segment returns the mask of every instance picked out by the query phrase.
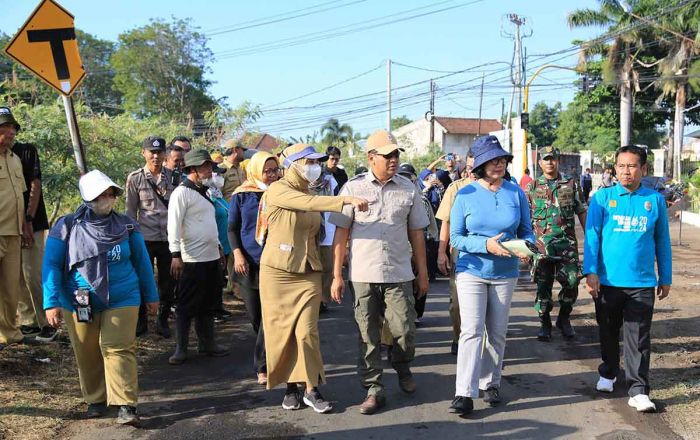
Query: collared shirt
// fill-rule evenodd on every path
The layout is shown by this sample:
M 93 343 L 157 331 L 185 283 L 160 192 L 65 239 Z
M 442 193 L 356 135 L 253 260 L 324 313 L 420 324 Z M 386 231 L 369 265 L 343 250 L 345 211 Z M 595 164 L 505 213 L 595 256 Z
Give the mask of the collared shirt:
M 126 214 L 138 222 L 145 241 L 167 241 L 168 207 L 161 199 L 168 201 L 174 190 L 172 183 L 172 171 L 164 167 L 161 168 L 161 173 L 156 176 L 152 175 L 148 168 L 144 167 L 129 174 L 126 183 Z M 155 190 L 149 181 L 155 185 Z
M 601 284 L 609 286 L 632 288 L 653 287 L 660 285 L 672 285 L 672 255 L 668 220 L 664 198 L 657 192 L 640 186 L 636 191 L 630 192 L 619 183 L 612 187 L 598 190 L 592 198 L 588 211 L 584 244 L 583 274 L 598 274 Z M 658 269 L 658 283 L 654 266 L 655 261 Z
M 370 204 L 367 212 L 355 212 L 353 205 L 344 205 L 342 213 L 332 213 L 328 219 L 338 227 L 351 228 L 350 239 L 349 279 L 356 282 L 379 283 L 394 283 L 410 281 L 414 279 L 411 263 L 412 252 L 408 238 L 408 230 L 423 229 L 429 225 L 429 220 L 424 208 L 419 189 L 409 180 L 399 175 L 395 175 L 383 185 L 371 172 L 349 179 L 338 195 L 365 198 Z
M 227 171 L 223 174 L 224 180 L 224 184 L 222 191 L 225 199 L 230 202 L 234 190 L 246 180 L 246 173 L 240 166 L 240 164 L 234 164 L 225 160 L 219 165 Z
M 555 244 L 563 242 L 577 243 L 575 231 L 575 217 L 585 212 L 587 208 L 585 202 L 583 202 L 577 179 L 560 174 L 556 179 L 548 179 L 543 175 L 530 182 L 525 191 L 531 211 L 533 230 L 538 239 L 542 242 L 544 249 L 548 255 L 555 255 Z
M 0 153 L 0 235 L 9 236 L 17 236 L 21 235 L 23 222 L 25 217 L 24 192 L 27 191 L 20 159 L 12 150 L 8 149 L 4 154 Z

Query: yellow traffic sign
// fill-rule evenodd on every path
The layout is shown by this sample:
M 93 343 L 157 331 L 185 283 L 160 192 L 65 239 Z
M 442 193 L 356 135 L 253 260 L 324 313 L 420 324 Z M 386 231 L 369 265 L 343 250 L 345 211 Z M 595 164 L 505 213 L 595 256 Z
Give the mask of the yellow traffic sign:
M 85 77 L 85 73 L 79 53 L 75 32 L 73 15 L 59 5 L 53 0 L 43 0 L 34 11 L 20 30 L 13 38 L 5 49 L 6 54 L 24 66 L 49 85 L 64 95 L 70 96 Z

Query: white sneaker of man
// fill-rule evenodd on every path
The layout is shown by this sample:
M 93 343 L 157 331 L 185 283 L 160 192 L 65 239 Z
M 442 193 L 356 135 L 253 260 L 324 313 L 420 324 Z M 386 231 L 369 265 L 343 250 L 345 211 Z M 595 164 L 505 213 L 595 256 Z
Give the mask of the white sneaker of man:
M 628 399 L 628 405 L 635 408 L 639 412 L 655 412 L 656 408 L 655 404 L 649 399 L 648 395 L 644 394 L 638 394 Z
M 596 385 L 596 389 L 601 392 L 612 393 L 614 388 L 614 385 L 616 381 L 616 378 L 610 379 L 605 378 L 601 376 L 600 377 Z

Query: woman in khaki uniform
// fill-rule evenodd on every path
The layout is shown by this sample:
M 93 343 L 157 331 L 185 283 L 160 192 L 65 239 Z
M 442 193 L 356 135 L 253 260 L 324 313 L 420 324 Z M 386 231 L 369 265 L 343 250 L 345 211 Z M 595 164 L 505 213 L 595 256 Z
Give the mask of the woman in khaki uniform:
M 267 389 L 286 382 L 287 388 L 282 405 L 284 409 L 300 409 L 302 401 L 319 413 L 326 413 L 332 410 L 330 403 L 324 400 L 317 388 L 325 379 L 320 349 L 318 322 L 322 285 L 322 266 L 319 247 L 322 217 L 321 212 L 341 212 L 343 205 L 351 204 L 361 211 L 367 211 L 367 201 L 355 197 L 315 196 L 309 194 L 309 183 L 314 181 L 320 176 L 321 168 L 318 162 L 326 160 L 328 156 L 316 152 L 314 147 L 304 144 L 296 144 L 286 148 L 282 154 L 286 171 L 283 179 L 271 184 L 261 201 L 266 236 L 260 266 L 260 290 L 268 376 Z M 306 387 L 303 397 L 296 384 L 304 382 Z

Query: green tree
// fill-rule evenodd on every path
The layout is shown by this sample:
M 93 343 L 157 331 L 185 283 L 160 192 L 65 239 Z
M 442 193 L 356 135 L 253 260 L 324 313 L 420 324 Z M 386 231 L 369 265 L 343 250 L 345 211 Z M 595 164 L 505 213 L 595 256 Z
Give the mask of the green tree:
M 344 145 L 349 139 L 353 139 L 354 133 L 352 127 L 347 124 L 341 124 L 336 118 L 330 118 L 321 128 L 321 134 L 323 137 L 323 142 L 328 145 L 339 146 Z
M 391 121 L 391 129 L 392 131 L 397 129 L 412 122 L 413 121 L 406 116 L 407 115 L 403 115 L 401 116 L 392 118 Z
M 77 30 L 76 35 L 78 41 L 80 53 L 86 73 L 86 77 L 77 91 L 77 96 L 81 99 L 94 111 L 104 112 L 110 115 L 115 115 L 122 112 L 121 104 L 122 96 L 120 92 L 114 88 L 114 73 L 110 60 L 116 49 L 116 44 L 111 41 L 99 39 L 88 33 Z
M 604 54 L 604 78 L 607 83 L 619 85 L 620 139 L 620 145 L 626 145 L 631 142 L 632 134 L 633 95 L 638 75 L 635 69 L 635 56 L 643 46 L 642 37 L 645 33 L 637 28 L 628 27 L 634 19 L 616 0 L 598 0 L 599 9 L 592 9 L 588 8 L 575 10 L 568 15 L 567 20 L 570 27 L 607 27 L 609 32 L 615 32 L 615 38 L 609 46 L 598 44 L 584 44 L 583 56 L 587 57 Z M 639 2 L 633 1 L 635 12 L 642 12 L 638 6 Z
M 553 144 L 556 138 L 556 130 L 559 124 L 559 115 L 562 108 L 561 103 L 557 102 L 554 106 L 550 107 L 544 102 L 538 102 L 533 107 L 529 115 L 529 130 L 528 137 L 530 142 L 537 147 Z
M 116 89 L 123 94 L 123 105 L 125 110 L 142 117 L 161 115 L 171 119 L 185 121 L 191 129 L 195 118 L 200 118 L 206 110 L 211 110 L 217 103 L 209 94 L 210 81 L 204 77 L 211 70 L 209 64 L 214 57 L 207 45 L 207 38 L 193 27 L 190 20 L 173 19 L 170 23 L 159 19 L 153 20 L 147 25 L 122 33 L 119 37 L 119 47 L 110 59 L 115 73 L 114 80 Z

